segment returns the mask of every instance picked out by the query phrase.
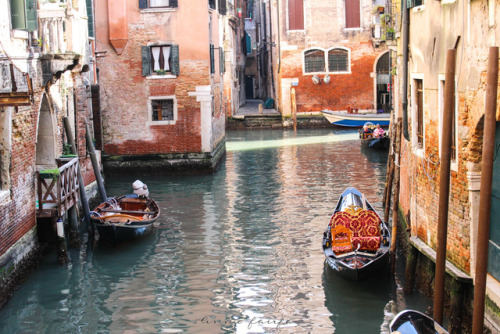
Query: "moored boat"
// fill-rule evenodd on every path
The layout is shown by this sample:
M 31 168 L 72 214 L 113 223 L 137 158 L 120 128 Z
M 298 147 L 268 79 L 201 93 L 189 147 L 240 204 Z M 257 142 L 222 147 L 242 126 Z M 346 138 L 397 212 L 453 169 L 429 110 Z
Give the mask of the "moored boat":
M 389 126 L 390 122 L 390 113 L 349 113 L 345 111 L 335 111 L 323 110 L 322 113 L 327 120 L 333 125 L 347 127 L 362 127 L 366 122 L 370 122 L 384 126 Z
M 328 225 L 324 232 L 322 245 L 326 260 L 330 267 L 341 276 L 353 280 L 362 280 L 386 265 L 389 259 L 390 243 L 390 232 L 387 226 L 362 194 L 354 188 L 350 187 L 342 193 Z
M 390 329 L 392 334 L 448 334 L 448 332 L 444 329 L 435 321 L 430 317 L 418 311 L 412 310 L 404 310 L 396 315 L 390 324 Z
M 150 233 L 154 226 L 154 223 L 158 218 L 160 214 L 160 209 L 155 201 L 146 197 L 135 194 L 131 194 L 110 198 L 98 206 L 91 214 L 91 218 L 98 231 L 100 240 L 113 244 L 117 244 L 129 242 L 143 237 Z

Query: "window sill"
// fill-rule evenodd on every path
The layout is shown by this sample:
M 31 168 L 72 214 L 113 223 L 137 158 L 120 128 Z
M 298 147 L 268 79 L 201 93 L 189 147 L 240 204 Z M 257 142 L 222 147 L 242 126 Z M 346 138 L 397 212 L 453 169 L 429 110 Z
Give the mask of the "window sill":
M 421 5 L 419 6 L 418 6 L 411 8 L 411 11 L 414 12 L 419 12 L 424 10 L 425 9 L 425 5 Z
M 148 126 L 157 126 L 170 125 L 174 125 L 176 124 L 176 120 L 171 120 L 169 121 L 149 121 L 145 124 Z
M 304 76 L 324 75 L 341 75 L 350 74 L 353 72 L 349 71 L 345 71 L 347 72 L 311 72 L 303 73 Z
M 164 74 L 166 75 L 151 75 L 146 77 L 146 79 L 153 79 L 151 80 L 160 79 L 173 79 L 177 78 L 177 76 L 169 74 Z
M 359 27 L 355 27 L 357 28 L 345 28 L 342 30 L 347 31 L 357 31 L 362 32 L 363 30 L 363 28 Z
M 10 190 L 0 190 L 0 206 L 3 205 L 7 204 L 10 200 Z
M 175 8 L 155 8 L 141 9 L 140 12 L 141 14 L 158 13 L 172 12 L 176 12 L 178 8 L 177 7 Z
M 30 38 L 29 37 L 29 35 L 28 31 L 22 30 L 14 29 L 13 28 L 12 33 L 13 38 L 26 39 Z

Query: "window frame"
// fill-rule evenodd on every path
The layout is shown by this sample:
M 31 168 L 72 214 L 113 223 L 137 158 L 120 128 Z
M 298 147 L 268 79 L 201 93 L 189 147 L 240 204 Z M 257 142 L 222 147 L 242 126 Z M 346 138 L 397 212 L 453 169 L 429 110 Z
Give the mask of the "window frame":
M 138 0 L 139 8 L 139 9 L 141 13 L 154 12 L 159 12 L 176 10 L 178 7 L 178 0 L 167 0 L 169 1 L 169 5 L 168 6 L 164 6 L 158 7 L 160 6 L 153 6 L 155 7 L 150 6 L 150 0 Z
M 302 67 L 303 75 L 333 74 L 337 75 L 346 74 L 351 74 L 351 50 L 348 48 L 340 46 L 335 46 L 327 49 L 316 47 L 314 47 L 303 50 L 302 57 Z M 306 53 L 313 50 L 318 50 L 323 52 L 325 70 L 320 72 L 306 72 Z M 346 51 L 347 55 L 347 71 L 331 71 L 329 67 L 329 52 L 333 50 L 339 50 Z
M 151 126 L 160 125 L 175 125 L 177 121 L 178 117 L 178 109 L 177 100 L 175 96 L 176 95 L 170 95 L 166 96 L 150 96 L 148 99 L 148 120 L 147 125 Z M 153 120 L 153 101 L 155 100 L 173 100 L 173 119 L 171 120 Z
M 348 9 L 347 2 L 350 1 L 354 1 L 354 0 L 344 0 L 344 8 L 345 30 L 361 30 L 362 28 L 362 13 L 361 0 L 355 0 L 356 1 L 358 1 L 358 16 L 359 22 L 358 26 L 349 26 L 348 28 L 348 15 L 347 13 Z
M 424 78 L 423 74 L 419 73 L 413 73 L 411 76 L 411 104 L 412 126 L 412 145 L 416 151 L 415 152 L 419 157 L 424 157 L 425 141 L 425 85 Z M 417 127 L 418 129 L 418 112 L 417 89 L 417 82 L 421 80 L 422 86 L 422 135 L 421 133 L 422 140 L 421 145 L 418 140 Z
M 287 25 L 288 31 L 304 31 L 306 23 L 305 20 L 304 0 L 287 0 Z M 302 11 L 301 26 L 300 28 L 300 24 L 294 24 L 293 28 L 290 26 L 292 26 L 291 21 L 291 13 L 290 6 L 292 1 L 293 1 L 295 6 L 297 5 L 295 1 L 300 1 L 302 4 Z
M 179 46 L 177 44 L 166 42 L 156 42 L 154 43 L 149 43 L 145 46 L 141 46 L 142 74 L 142 76 L 148 79 L 158 79 L 177 78 L 180 74 Z M 154 61 L 153 48 L 157 47 L 170 47 L 169 62 L 170 70 L 162 74 L 157 73 L 154 69 Z M 160 52 L 163 52 L 162 48 Z

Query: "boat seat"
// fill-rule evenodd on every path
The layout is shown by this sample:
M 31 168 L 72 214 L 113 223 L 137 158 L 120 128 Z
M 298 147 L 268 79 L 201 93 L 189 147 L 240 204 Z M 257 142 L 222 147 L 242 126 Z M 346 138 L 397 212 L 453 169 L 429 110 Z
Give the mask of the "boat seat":
M 380 232 L 380 227 L 381 221 L 375 212 L 368 210 L 362 210 L 353 214 L 346 212 L 336 212 L 332 218 L 330 225 L 331 224 L 332 229 L 340 225 L 345 227 L 352 232 L 352 236 L 351 240 L 354 248 L 360 247 L 359 249 L 363 251 L 376 251 L 380 246 L 381 239 Z
M 332 250 L 336 253 L 341 253 L 348 252 L 352 251 L 352 245 L 351 241 L 352 233 L 349 229 L 341 225 L 335 226 L 337 227 L 332 227 L 331 232 L 331 237 L 332 239 L 331 244 Z

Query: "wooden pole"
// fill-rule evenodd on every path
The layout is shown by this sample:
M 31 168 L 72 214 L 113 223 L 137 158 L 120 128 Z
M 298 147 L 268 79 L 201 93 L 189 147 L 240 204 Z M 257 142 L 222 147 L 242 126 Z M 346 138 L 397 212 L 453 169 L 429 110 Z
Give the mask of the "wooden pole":
M 72 153 L 76 155 L 78 160 L 78 180 L 79 186 L 80 198 L 84 212 L 84 218 L 87 225 L 89 229 L 93 230 L 93 226 L 90 217 L 90 211 L 88 201 L 85 190 L 85 184 L 84 184 L 79 163 L 79 159 L 78 154 L 68 118 L 64 116 L 63 121 L 65 128 L 67 140 L 71 147 Z
M 492 187 L 494 151 L 495 147 L 496 112 L 497 102 L 497 93 L 499 61 L 499 51 L 498 47 L 490 47 L 488 65 L 485 108 L 483 145 L 479 211 L 478 228 L 477 255 L 474 294 L 473 317 L 472 334 L 483 334 L 485 303 L 486 279 L 487 274 L 488 254 L 488 247 L 489 243 Z
M 443 307 L 445 283 L 446 254 L 447 240 L 448 211 L 449 205 L 450 171 L 451 150 L 452 136 L 452 127 L 455 99 L 455 75 L 456 53 L 456 49 L 449 49 L 447 53 L 446 63 L 444 99 L 443 118 L 443 123 L 442 128 L 443 132 L 441 148 L 442 146 L 440 169 L 439 192 L 439 206 L 438 217 L 437 240 L 434 297 L 433 314 L 434 320 L 441 325 L 443 324 Z
M 398 215 L 400 183 L 400 168 L 398 165 L 400 162 L 401 131 L 401 127 L 402 123 L 401 118 L 398 118 L 397 124 L 396 135 L 396 146 L 395 157 L 397 153 L 398 158 L 398 162 L 394 164 L 394 179 L 395 183 L 393 204 L 392 221 L 392 229 L 391 248 L 392 266 L 394 270 L 395 259 L 395 255 L 397 239 Z
M 297 113 L 296 106 L 296 93 L 294 88 L 292 88 L 291 91 L 291 104 L 292 110 L 293 128 L 295 132 L 297 129 L 297 118 L 296 111 Z
M 384 221 L 388 222 L 389 218 L 392 190 L 393 183 L 394 173 L 395 145 L 391 145 L 391 148 L 389 154 L 387 166 L 386 179 L 384 194 L 383 202 L 384 210 Z M 391 140 L 393 144 L 396 139 L 394 138 L 396 126 L 394 117 L 391 122 L 390 133 L 392 138 Z
M 89 129 L 88 124 L 85 125 L 86 131 L 86 144 L 91 160 L 94 172 L 95 177 L 97 182 L 101 198 L 101 202 L 105 202 L 107 199 L 107 197 L 102 177 L 100 171 L 99 165 L 97 160 L 95 151 Z

